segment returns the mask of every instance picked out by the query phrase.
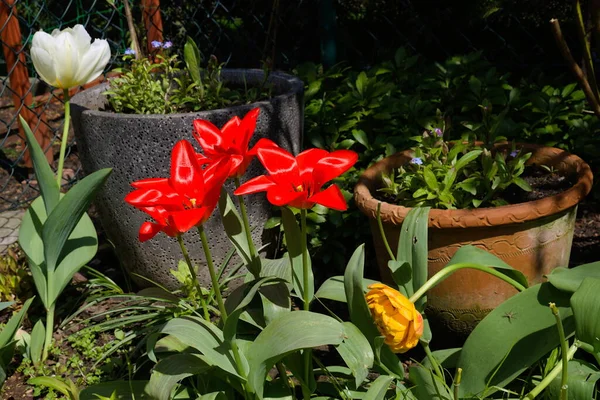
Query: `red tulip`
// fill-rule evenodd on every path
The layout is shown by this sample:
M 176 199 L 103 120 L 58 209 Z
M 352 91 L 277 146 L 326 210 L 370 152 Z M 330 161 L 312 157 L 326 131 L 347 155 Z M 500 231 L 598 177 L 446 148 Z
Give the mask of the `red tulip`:
M 204 154 L 198 154 L 198 159 L 200 163 L 212 163 L 227 159 L 231 160 L 231 165 L 228 177 L 238 177 L 242 176 L 259 148 L 270 145 L 274 142 L 264 139 L 260 139 L 252 149 L 248 149 L 251 137 L 255 130 L 257 118 L 261 109 L 255 108 L 247 113 L 242 120 L 236 116 L 231 119 L 219 130 L 215 125 L 208 121 L 199 119 L 194 121 L 194 130 L 193 134 L 203 150 Z
M 352 167 L 358 158 L 357 153 L 349 150 L 340 150 L 330 153 L 321 149 L 309 149 L 294 157 L 288 152 L 274 145 L 258 149 L 258 157 L 269 175 L 261 175 L 242 184 L 234 193 L 240 195 L 266 191 L 268 200 L 274 205 L 279 206 L 287 205 L 298 208 L 305 209 L 311 208 L 316 204 L 342 211 L 347 209 L 347 204 L 339 188 L 334 184 L 323 190 L 321 189 L 325 183 L 339 176 Z
M 170 236 L 176 236 L 204 223 L 211 215 L 218 202 L 222 186 L 227 178 L 230 169 L 229 160 L 213 163 L 203 170 L 197 159 L 196 154 L 191 144 L 185 140 L 181 140 L 174 146 L 171 156 L 171 178 L 153 178 L 136 181 L 131 184 L 136 190 L 126 196 L 125 201 L 150 215 L 156 222 L 147 222 L 142 225 L 139 234 L 140 241 L 149 240 L 161 231 Z

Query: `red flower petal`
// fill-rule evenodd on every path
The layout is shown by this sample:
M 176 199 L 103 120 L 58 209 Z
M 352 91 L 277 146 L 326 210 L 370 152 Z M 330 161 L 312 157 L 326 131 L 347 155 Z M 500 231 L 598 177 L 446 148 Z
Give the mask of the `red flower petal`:
M 144 222 L 140 228 L 138 235 L 139 241 L 144 242 L 153 238 L 157 234 L 163 230 L 163 226 L 154 223 L 148 222 Z
M 201 198 L 204 191 L 204 181 L 203 172 L 197 160 L 196 154 L 190 142 L 182 140 L 176 143 L 172 151 L 171 160 L 171 176 L 169 180 L 170 185 L 182 196 L 190 198 Z
M 304 191 L 300 192 L 294 191 L 292 187 L 287 187 L 279 185 L 275 185 L 268 189 L 267 194 L 267 198 L 270 203 L 276 206 L 281 206 L 290 205 L 294 207 L 303 208 L 308 208 L 303 204 L 306 200 L 307 196 L 307 192 Z
M 329 156 L 325 157 L 318 161 L 313 170 L 313 174 L 314 190 L 318 190 L 325 183 L 341 175 L 353 166 L 356 162 L 358 158 L 358 153 L 348 150 L 339 150 L 331 153 Z
M 249 150 L 247 154 L 252 156 L 256 155 L 259 149 L 266 148 L 279 148 L 279 147 L 276 143 L 269 139 L 265 138 L 261 138 L 254 146 L 253 148 Z
M 241 122 L 240 130 L 239 134 L 233 142 L 236 144 L 236 149 L 239 149 L 243 153 L 247 153 L 250 140 L 256 129 L 256 122 L 260 112 L 260 108 L 254 108 L 246 114 Z
M 138 189 L 149 188 L 160 190 L 164 188 L 170 188 L 168 181 L 168 178 L 147 178 L 149 179 L 144 179 L 136 181 L 131 183 L 131 186 Z
M 126 195 L 125 202 L 136 207 L 149 207 L 161 205 L 162 206 L 175 206 L 183 204 L 180 196 L 173 192 L 171 188 L 171 193 L 165 193 L 161 191 L 153 189 L 138 189 Z
M 192 133 L 202 148 L 205 154 L 209 156 L 217 153 L 217 149 L 222 147 L 223 143 L 222 133 L 215 125 L 208 121 L 199 119 L 193 121 L 194 129 Z
M 298 166 L 295 158 L 288 152 L 278 147 L 270 148 L 262 148 L 257 151 L 258 157 L 265 168 L 270 175 L 270 178 L 277 183 L 286 181 L 295 186 L 300 185 L 300 178 Z
M 228 150 L 234 147 L 237 151 L 236 140 L 239 141 L 239 137 L 243 135 L 242 130 L 240 126 L 243 121 L 238 117 L 234 115 L 221 129 L 221 135 L 222 145 L 220 146 L 221 150 Z
M 335 210 L 344 211 L 347 209 L 347 204 L 345 199 L 339 188 L 335 184 L 330 186 L 326 189 L 315 194 L 308 199 L 311 202 L 313 202 Z
M 277 185 L 272 181 L 265 175 L 261 175 L 250 180 L 240 185 L 234 192 L 235 195 L 242 195 L 251 194 L 268 190 L 271 187 Z
M 205 207 L 200 207 L 182 211 L 178 211 L 169 213 L 169 225 L 173 227 L 176 231 L 180 233 L 184 233 L 188 231 L 195 226 L 199 225 L 206 221 L 211 215 L 212 211 Z

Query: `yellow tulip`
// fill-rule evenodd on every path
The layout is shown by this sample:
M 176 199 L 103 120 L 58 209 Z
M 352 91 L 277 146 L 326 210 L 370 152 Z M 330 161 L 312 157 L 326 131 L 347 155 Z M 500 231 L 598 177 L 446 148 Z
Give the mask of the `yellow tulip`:
M 366 300 L 375 323 L 379 331 L 385 339 L 385 343 L 396 353 L 403 353 L 413 348 L 417 345 L 420 338 L 423 332 L 423 320 L 422 316 L 416 309 L 413 303 L 399 292 L 391 287 L 380 283 L 369 285 L 369 291 L 366 295 Z
M 51 35 L 39 30 L 34 35 L 30 54 L 35 68 L 40 78 L 50 85 L 62 89 L 67 89 L 83 85 L 99 77 L 110 59 L 111 52 L 107 41 L 96 39 L 91 44 L 91 38 L 82 25 L 77 25 L 73 28 L 67 28 L 63 30 L 54 30 Z

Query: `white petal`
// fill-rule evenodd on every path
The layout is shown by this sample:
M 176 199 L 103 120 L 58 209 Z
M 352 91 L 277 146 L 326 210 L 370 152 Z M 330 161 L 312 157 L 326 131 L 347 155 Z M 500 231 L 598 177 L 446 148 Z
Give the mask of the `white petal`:
M 55 54 L 55 39 L 50 35 L 40 30 L 34 34 L 32 41 L 32 48 L 41 48 L 45 50 L 51 54 Z
M 66 89 L 78 86 L 80 83 L 75 80 L 75 76 L 77 72 L 79 64 L 79 55 L 77 50 L 77 46 L 72 35 L 67 32 L 64 32 L 56 37 L 56 46 L 58 50 L 54 57 L 57 84 L 56 87 Z
M 80 23 L 73 28 L 71 33 L 76 42 L 78 51 L 81 56 L 89 50 L 92 39 L 85 29 Z
M 32 47 L 30 54 L 36 71 L 41 79 L 47 83 L 52 86 L 56 86 L 56 73 L 54 67 L 54 61 L 49 53 L 44 49 L 40 47 Z
M 75 78 L 81 85 L 85 84 L 97 78 L 103 71 L 110 59 L 111 54 L 109 45 L 106 40 L 95 39 L 90 48 L 82 57 L 79 64 L 79 69 Z

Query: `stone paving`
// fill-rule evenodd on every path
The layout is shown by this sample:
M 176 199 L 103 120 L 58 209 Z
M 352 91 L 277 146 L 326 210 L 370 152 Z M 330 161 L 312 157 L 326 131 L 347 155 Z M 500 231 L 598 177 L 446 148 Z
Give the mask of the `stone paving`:
M 4 254 L 10 245 L 17 242 L 19 229 L 22 218 L 24 214 L 25 210 L 20 209 L 18 210 L 12 210 L 8 211 L 0 212 L 0 254 Z

